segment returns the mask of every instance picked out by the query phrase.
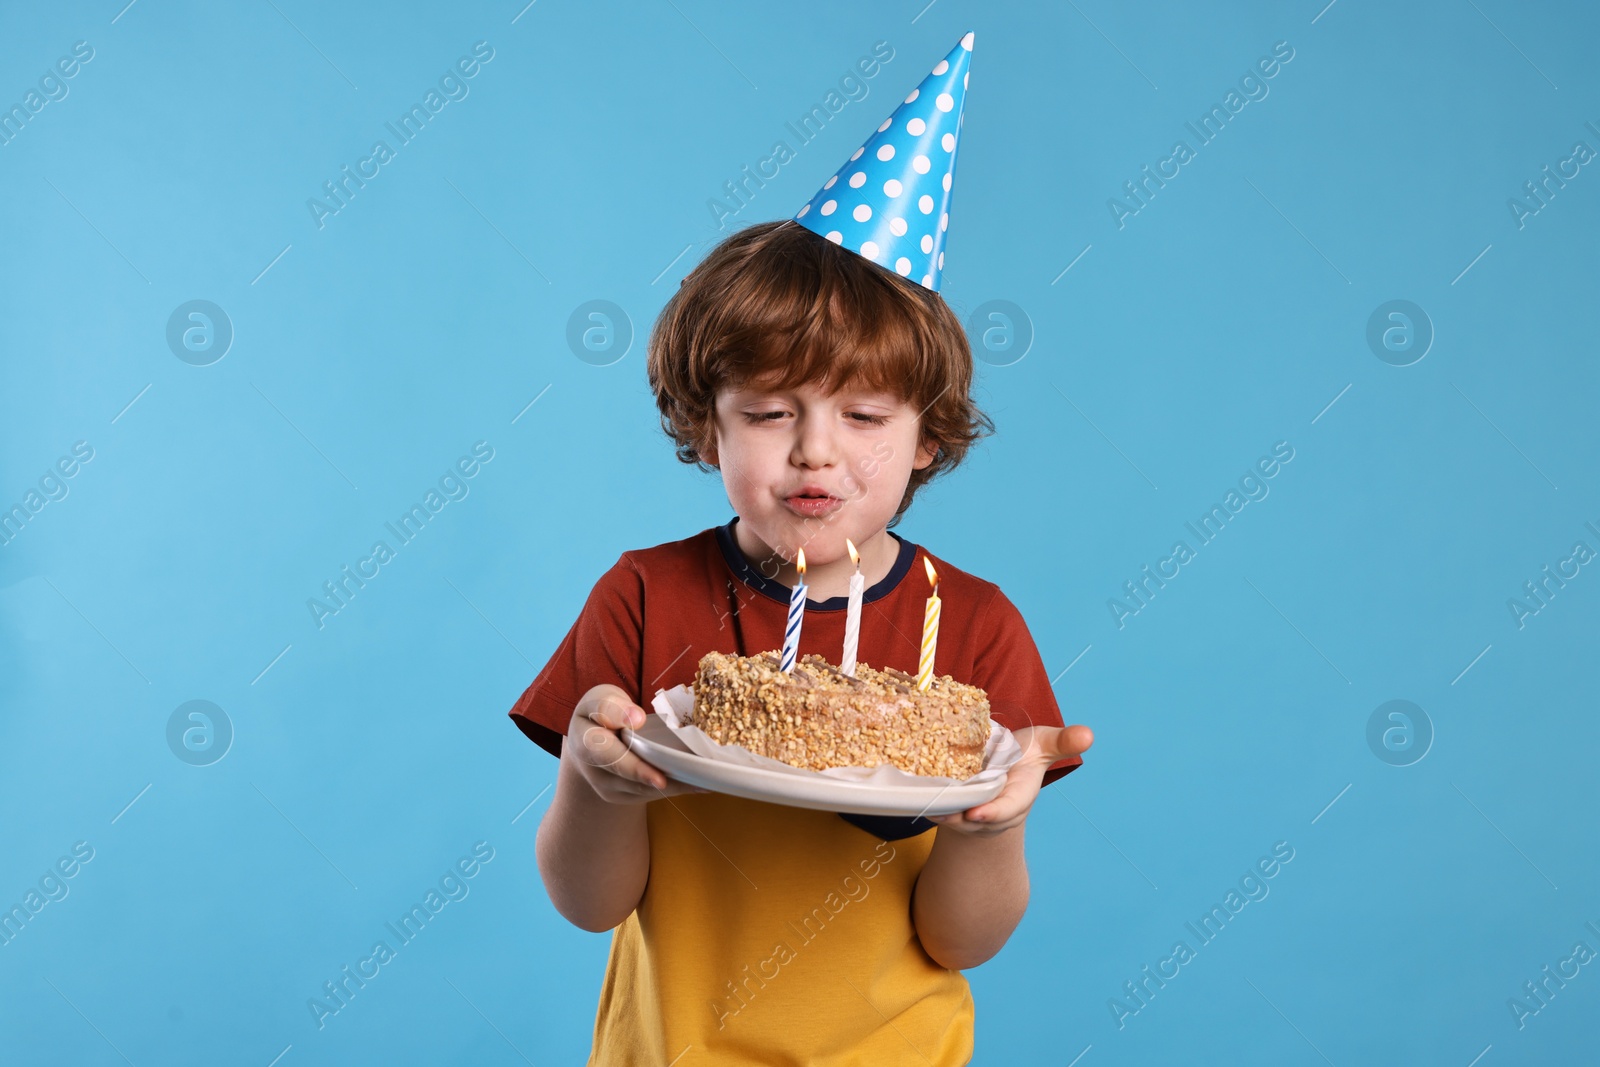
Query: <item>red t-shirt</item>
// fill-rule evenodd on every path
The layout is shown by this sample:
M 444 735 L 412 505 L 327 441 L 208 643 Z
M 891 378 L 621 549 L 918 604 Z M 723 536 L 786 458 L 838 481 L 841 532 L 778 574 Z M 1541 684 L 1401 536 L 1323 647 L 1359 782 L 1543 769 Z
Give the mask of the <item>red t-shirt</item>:
M 943 968 L 921 948 L 910 906 L 917 880 L 942 830 L 927 819 L 827 813 L 707 792 L 646 802 L 650 874 L 640 904 L 614 931 L 587 1063 L 671 1067 L 690 1049 L 704 1062 L 797 1063 L 826 1067 L 907 1061 L 907 1043 L 929 1067 L 968 1064 L 974 1047 L 975 1004 L 963 973 Z M 736 546 L 732 522 L 680 541 L 626 553 L 599 579 L 569 634 L 509 714 L 525 734 L 555 756 L 581 695 L 599 683 L 617 685 L 650 714 L 654 692 L 693 681 L 700 658 L 710 650 L 749 655 L 781 648 L 790 590 L 753 569 Z M 1043 663 L 1020 615 L 997 587 L 936 558 L 942 604 L 935 670 L 986 690 L 993 718 L 1012 729 L 1062 723 Z M 927 585 L 918 547 L 897 537 L 900 552 L 890 574 L 864 594 L 858 659 L 867 665 L 916 671 Z M 807 604 L 799 651 L 840 659 L 847 597 Z M 1049 768 L 1043 781 L 1050 783 L 1082 763 L 1075 756 Z
M 508 713 L 526 736 L 557 757 L 575 706 L 589 688 L 606 683 L 618 686 L 649 714 L 656 690 L 692 683 L 700 658 L 710 651 L 748 655 L 781 649 L 791 589 L 765 576 L 747 561 L 732 535 L 737 516 L 725 526 L 711 528 L 683 540 L 625 553 L 597 582 L 579 616 L 555 653 Z M 1012 731 L 1035 725 L 1064 725 L 1045 667 L 1021 614 L 996 585 L 961 570 L 890 531 L 901 550 L 888 576 L 864 592 L 857 661 L 917 673 L 925 605 L 930 592 L 919 554 L 932 560 L 940 580 L 941 614 L 934 671 L 986 690 L 992 718 Z M 843 646 L 847 597 L 806 603 L 799 654 L 817 653 L 838 664 Z M 1042 780 L 1047 786 L 1083 763 L 1077 756 L 1051 765 Z

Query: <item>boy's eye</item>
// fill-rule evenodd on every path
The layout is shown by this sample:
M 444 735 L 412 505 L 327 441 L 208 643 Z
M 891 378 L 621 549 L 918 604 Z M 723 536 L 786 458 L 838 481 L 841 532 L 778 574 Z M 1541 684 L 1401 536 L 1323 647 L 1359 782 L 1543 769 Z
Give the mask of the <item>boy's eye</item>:
M 782 418 L 789 413 L 783 411 L 773 411 L 769 412 L 745 412 L 745 418 L 752 423 L 766 423 Z M 862 412 L 850 413 L 849 417 L 865 424 L 876 426 L 885 425 L 888 421 L 888 417 Z

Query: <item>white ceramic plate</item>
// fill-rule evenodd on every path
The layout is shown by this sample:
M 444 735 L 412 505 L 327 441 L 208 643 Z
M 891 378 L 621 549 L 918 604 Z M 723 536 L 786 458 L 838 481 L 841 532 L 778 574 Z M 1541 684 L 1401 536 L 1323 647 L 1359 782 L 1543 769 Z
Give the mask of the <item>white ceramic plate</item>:
M 622 728 L 619 733 L 633 752 L 671 778 L 716 792 L 794 807 L 859 814 L 908 816 L 945 814 L 962 811 L 995 798 L 1004 788 L 1005 778 L 973 785 L 871 785 L 818 775 L 793 774 L 715 760 L 690 751 L 655 714 L 649 714 L 640 730 Z

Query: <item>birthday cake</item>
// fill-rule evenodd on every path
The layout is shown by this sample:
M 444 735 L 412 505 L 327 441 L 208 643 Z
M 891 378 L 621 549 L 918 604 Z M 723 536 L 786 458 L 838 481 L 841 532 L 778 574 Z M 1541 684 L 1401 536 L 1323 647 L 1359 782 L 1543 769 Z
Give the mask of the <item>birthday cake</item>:
M 849 766 L 875 767 L 886 762 L 910 774 L 965 779 L 979 772 L 991 727 L 988 698 L 982 689 L 956 681 L 948 675 L 934 675 L 927 690 L 918 690 L 915 677 L 892 668 L 875 669 L 860 663 L 851 677 L 815 653 L 798 658 L 791 673 L 781 672 L 778 651 L 746 657 L 713 652 L 701 658 L 692 688 L 694 699 L 690 722 L 718 743 L 736 745 L 795 767 L 816 770 Z

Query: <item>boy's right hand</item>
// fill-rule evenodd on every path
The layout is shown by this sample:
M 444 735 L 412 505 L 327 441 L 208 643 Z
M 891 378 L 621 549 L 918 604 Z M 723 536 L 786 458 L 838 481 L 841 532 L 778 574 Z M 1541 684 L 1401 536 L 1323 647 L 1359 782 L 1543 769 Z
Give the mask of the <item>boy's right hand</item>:
M 704 793 L 709 791 L 670 779 L 662 772 L 633 753 L 617 732 L 622 727 L 637 729 L 645 723 L 645 712 L 633 702 L 621 688 L 610 685 L 593 687 L 580 701 L 569 723 L 563 754 L 597 795 L 610 803 L 633 804 L 685 793 Z

